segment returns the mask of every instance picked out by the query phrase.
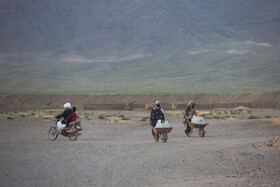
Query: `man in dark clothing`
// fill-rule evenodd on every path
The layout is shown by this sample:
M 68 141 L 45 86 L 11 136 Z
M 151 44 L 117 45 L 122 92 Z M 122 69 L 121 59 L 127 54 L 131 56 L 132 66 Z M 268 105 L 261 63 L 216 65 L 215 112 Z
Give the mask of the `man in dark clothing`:
M 194 101 L 190 101 L 185 110 L 184 120 L 183 124 L 187 127 L 186 128 L 185 132 L 188 137 L 190 137 L 191 128 L 187 122 L 187 121 L 190 122 L 191 122 L 191 120 L 194 114 L 195 116 L 196 114 L 195 109 L 195 105 Z
M 150 116 L 150 125 L 152 128 L 152 134 L 156 142 L 158 141 L 159 137 L 158 133 L 155 138 L 155 134 L 154 130 L 156 129 L 154 129 L 158 120 L 161 120 L 163 123 L 165 120 L 164 111 L 160 106 L 160 102 L 158 101 L 156 101 L 155 106 L 152 108 Z
M 64 106 L 65 109 L 63 113 L 56 116 L 54 117 L 58 119 L 62 118 L 64 119 L 60 122 L 63 124 L 66 124 L 66 121 L 68 117 L 72 112 L 71 105 L 70 103 L 65 103 Z

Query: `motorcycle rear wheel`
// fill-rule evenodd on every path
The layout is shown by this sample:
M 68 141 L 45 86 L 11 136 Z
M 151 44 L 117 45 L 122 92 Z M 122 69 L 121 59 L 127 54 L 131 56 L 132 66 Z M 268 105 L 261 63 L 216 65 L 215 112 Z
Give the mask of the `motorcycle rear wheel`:
M 51 126 L 49 130 L 48 136 L 51 141 L 57 140 L 56 139 L 58 136 L 58 129 L 56 127 L 52 126 Z
M 78 132 L 76 132 L 72 134 L 67 135 L 69 136 L 69 140 L 72 141 L 76 141 L 78 137 Z

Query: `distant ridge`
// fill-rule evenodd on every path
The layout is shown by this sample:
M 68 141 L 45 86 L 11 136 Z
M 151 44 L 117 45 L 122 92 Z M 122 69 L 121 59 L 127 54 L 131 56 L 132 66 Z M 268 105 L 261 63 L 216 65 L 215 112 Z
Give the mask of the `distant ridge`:
M 168 94 L 199 93 L 222 94 L 257 93 L 280 91 L 280 56 L 279 52 L 280 48 L 280 0 L 249 0 L 245 1 L 225 0 L 190 0 L 186 1 L 176 0 L 172 1 L 164 0 L 149 1 L 137 0 L 128 1 L 124 0 L 115 1 L 87 0 L 80 2 L 73 0 L 51 0 L 45 1 L 1 0 L 0 5 L 0 66 L 0 95 L 23 94 Z

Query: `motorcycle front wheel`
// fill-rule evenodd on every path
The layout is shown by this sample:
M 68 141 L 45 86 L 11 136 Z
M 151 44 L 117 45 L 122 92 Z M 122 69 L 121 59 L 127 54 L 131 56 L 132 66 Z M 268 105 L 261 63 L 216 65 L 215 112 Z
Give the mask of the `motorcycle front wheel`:
M 78 137 L 78 132 L 76 132 L 72 134 L 67 135 L 69 136 L 69 140 L 72 141 L 76 141 Z
M 48 136 L 51 141 L 57 140 L 56 139 L 58 136 L 58 130 L 55 126 L 51 126 L 49 130 Z

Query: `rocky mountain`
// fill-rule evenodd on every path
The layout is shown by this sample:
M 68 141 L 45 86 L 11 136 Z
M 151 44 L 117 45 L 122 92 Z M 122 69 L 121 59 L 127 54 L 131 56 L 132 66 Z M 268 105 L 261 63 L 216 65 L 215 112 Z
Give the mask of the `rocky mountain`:
M 2 67 L 0 71 L 0 76 L 2 80 L 0 94 L 39 93 L 95 93 L 183 93 L 187 92 L 228 93 L 278 91 L 280 76 L 277 69 L 280 65 L 279 59 L 280 29 L 280 2 L 276 0 L 186 0 L 157 0 L 153 1 L 141 0 L 48 0 L 0 0 L 0 63 Z

